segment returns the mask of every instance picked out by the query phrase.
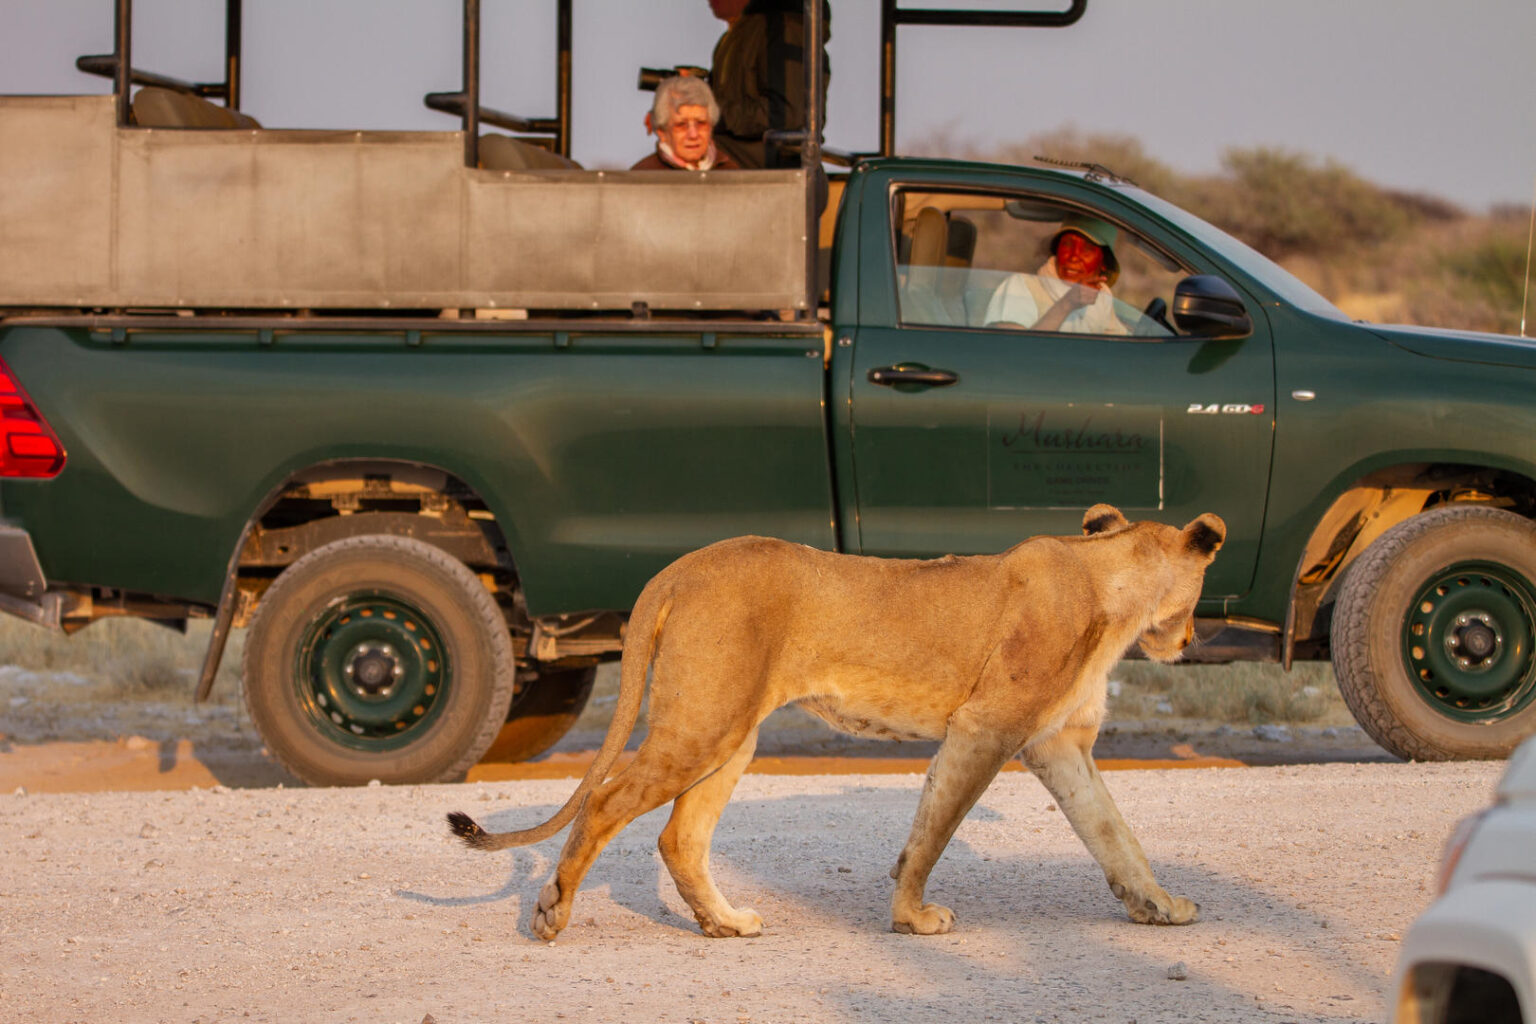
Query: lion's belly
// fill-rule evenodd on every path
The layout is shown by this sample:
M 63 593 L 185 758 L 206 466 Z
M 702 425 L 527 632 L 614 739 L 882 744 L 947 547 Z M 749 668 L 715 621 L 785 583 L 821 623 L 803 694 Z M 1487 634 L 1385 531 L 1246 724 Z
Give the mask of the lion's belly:
M 771 687 L 776 704 L 793 703 L 841 731 L 856 735 L 889 739 L 943 739 L 951 714 L 968 699 L 975 687 L 974 673 L 963 667 L 972 659 L 956 656 L 938 660 L 884 650 L 860 657 L 783 660 Z
M 945 734 L 942 717 L 936 725 L 928 718 L 919 718 L 906 714 L 893 714 L 885 709 L 862 706 L 850 706 L 831 697 L 807 697 L 796 704 L 840 732 L 885 740 L 937 740 Z
M 821 674 L 795 703 L 836 730 L 888 740 L 942 740 L 953 710 L 964 703 L 970 688 L 958 680 L 944 680 L 942 672 L 929 672 L 920 680 L 844 665 Z

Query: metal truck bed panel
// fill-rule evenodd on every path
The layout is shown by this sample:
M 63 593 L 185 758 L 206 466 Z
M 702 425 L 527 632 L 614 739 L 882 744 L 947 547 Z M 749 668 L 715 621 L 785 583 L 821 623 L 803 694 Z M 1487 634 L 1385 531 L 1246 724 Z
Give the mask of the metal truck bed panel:
M 0 167 L 13 185 L 0 195 L 0 307 L 326 308 L 537 308 L 626 309 L 638 302 L 669 309 L 791 309 L 803 306 L 805 273 L 803 172 L 797 171 L 685 174 L 681 172 L 487 171 L 462 167 L 462 139 L 458 132 L 118 129 L 109 97 L 0 97 Z

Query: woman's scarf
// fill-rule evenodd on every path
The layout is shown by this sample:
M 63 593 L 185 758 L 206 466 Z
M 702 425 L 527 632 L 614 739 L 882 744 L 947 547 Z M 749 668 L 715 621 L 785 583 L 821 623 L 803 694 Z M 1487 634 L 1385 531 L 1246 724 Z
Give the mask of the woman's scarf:
M 717 161 L 717 150 L 712 140 L 702 159 L 695 164 L 690 164 L 684 161 L 675 154 L 668 142 L 663 139 L 658 139 L 657 146 L 658 154 L 664 162 L 678 169 L 705 171 L 712 169 Z
M 1067 318 L 1074 325 L 1069 329 L 1075 332 L 1098 334 L 1128 334 L 1124 324 L 1115 314 L 1111 292 L 1107 286 L 1101 286 L 1094 302 L 1071 313 Z M 1037 282 L 1053 304 L 1062 298 L 1073 285 L 1060 277 L 1055 259 L 1053 255 L 1039 270 Z M 1038 311 L 1042 316 L 1049 306 Z

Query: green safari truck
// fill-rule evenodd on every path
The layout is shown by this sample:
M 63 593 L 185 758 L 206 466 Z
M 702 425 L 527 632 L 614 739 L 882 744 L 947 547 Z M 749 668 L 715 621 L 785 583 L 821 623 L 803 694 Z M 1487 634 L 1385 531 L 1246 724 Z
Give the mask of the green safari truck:
M 995 552 L 1037 533 L 1074 533 L 1091 503 L 1178 524 L 1212 510 L 1229 524 L 1228 542 L 1207 576 L 1193 661 L 1332 659 L 1343 694 L 1364 728 L 1394 755 L 1422 759 L 1504 756 L 1536 726 L 1536 345 L 1518 338 L 1355 323 L 1275 264 L 1208 224 L 1098 167 L 1023 167 L 837 153 L 821 146 L 816 103 L 803 130 L 778 140 L 801 164 L 757 172 L 587 171 L 569 158 L 569 104 L 554 119 L 520 118 L 481 106 L 470 59 L 462 92 L 428 98 L 464 123 L 447 132 L 330 132 L 267 128 L 238 109 L 236 80 L 198 86 L 133 69 L 121 0 L 117 53 L 80 62 L 117 80 L 111 96 L 0 97 L 0 150 L 33 154 L 0 200 L 0 609 L 66 632 L 108 615 L 215 622 L 197 697 L 207 696 L 230 628 L 248 626 L 243 682 L 252 718 L 273 754 L 300 779 L 323 785 L 458 778 L 489 749 L 529 758 L 558 740 L 585 704 L 597 663 L 618 657 L 627 612 L 646 580 L 681 553 L 747 532 L 881 558 Z M 1058 231 L 1091 220 L 1110 233 L 1118 273 L 1095 321 L 1039 332 L 1014 321 L 1009 296 L 1029 292 Z M 465 3 L 466 55 L 478 46 L 478 3 Z M 1017 24 L 1064 24 L 1068 14 L 1018 15 Z M 820 5 L 806 4 L 807 38 L 819 31 Z M 821 94 L 820 68 L 806 61 L 810 96 Z M 829 157 L 848 167 L 818 181 Z

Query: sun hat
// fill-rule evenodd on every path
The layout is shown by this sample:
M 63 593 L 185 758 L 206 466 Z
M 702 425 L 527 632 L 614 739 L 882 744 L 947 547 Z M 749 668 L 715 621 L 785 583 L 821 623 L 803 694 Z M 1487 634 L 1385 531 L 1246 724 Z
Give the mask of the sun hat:
M 1100 219 L 1072 212 L 1062 219 L 1060 230 L 1050 239 L 1049 250 L 1054 253 L 1063 235 L 1068 232 L 1080 234 L 1100 247 L 1104 252 L 1104 269 L 1111 285 L 1118 276 L 1119 266 L 1113 247 L 1118 238 L 1118 229 L 1113 225 Z

